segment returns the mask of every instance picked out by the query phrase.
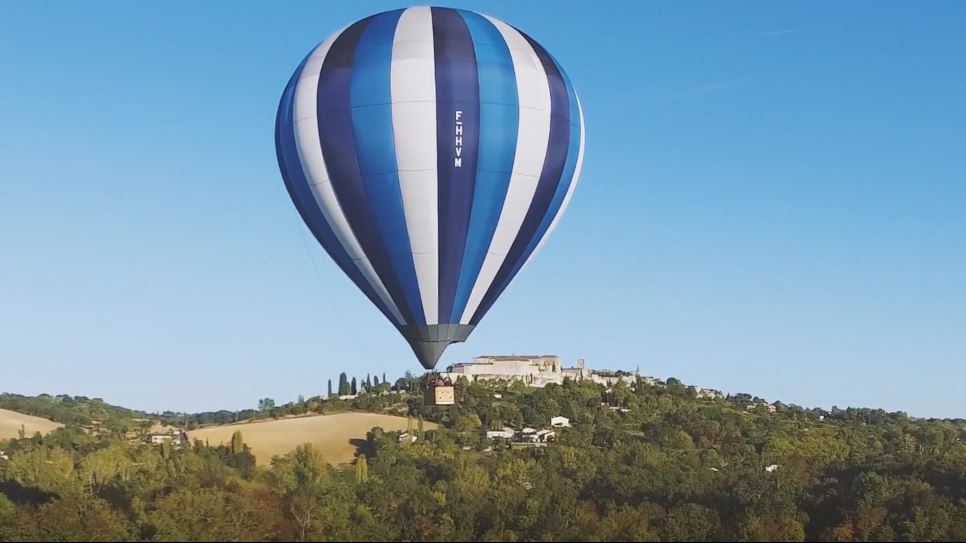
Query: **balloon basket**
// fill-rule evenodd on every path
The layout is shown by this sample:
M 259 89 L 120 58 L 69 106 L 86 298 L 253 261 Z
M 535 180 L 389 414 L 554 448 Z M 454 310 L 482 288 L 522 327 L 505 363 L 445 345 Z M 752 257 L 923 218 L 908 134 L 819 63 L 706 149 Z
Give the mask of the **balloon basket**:
M 431 375 L 426 381 L 424 395 L 424 404 L 441 406 L 450 405 L 455 405 L 456 401 L 455 396 L 455 388 L 452 383 L 448 378 L 442 378 L 437 375 Z

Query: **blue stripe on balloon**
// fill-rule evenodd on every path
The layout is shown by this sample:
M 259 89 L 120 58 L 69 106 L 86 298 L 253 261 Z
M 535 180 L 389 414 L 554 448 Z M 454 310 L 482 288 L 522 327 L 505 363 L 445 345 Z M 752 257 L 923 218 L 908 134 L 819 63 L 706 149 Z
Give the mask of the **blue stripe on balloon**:
M 390 75 L 394 35 L 402 10 L 396 10 L 376 15 L 361 34 L 354 56 L 350 86 L 351 114 L 360 174 L 368 200 L 369 226 L 375 229 L 384 247 L 393 273 L 400 285 L 413 319 L 409 324 L 426 324 L 406 222 L 397 166 L 394 137 L 391 98 L 391 79 Z
M 559 184 L 548 209 L 539 226 L 536 233 L 530 241 L 522 256 L 515 264 L 508 276 L 509 278 L 498 291 L 494 299 L 499 296 L 533 253 L 540 241 L 545 236 L 550 225 L 560 210 L 564 199 L 574 180 L 581 136 L 580 117 L 575 93 L 569 79 L 557 63 L 557 67 L 564 78 L 567 88 L 570 105 L 570 140 L 567 157 L 567 161 Z
M 480 124 L 480 93 L 475 49 L 467 24 L 456 10 L 432 7 L 432 14 L 435 66 L 438 178 L 439 288 L 439 314 L 441 322 L 452 314 L 466 245 L 476 180 Z
M 280 101 L 275 134 L 277 156 L 285 186 L 297 210 L 311 232 L 323 248 L 350 279 L 391 322 L 397 321 L 359 270 L 334 233 L 318 206 L 305 176 L 295 140 L 295 129 L 293 121 L 293 106 L 295 89 L 307 59 L 307 56 L 289 82 Z
M 533 48 L 540 60 L 547 77 L 551 95 L 551 116 L 548 146 L 544 162 L 533 199 L 518 233 L 504 261 L 470 322 L 475 326 L 500 295 L 525 262 L 532 250 L 539 241 L 539 228 L 549 213 L 553 202 L 559 190 L 572 145 L 571 107 L 569 103 L 568 88 L 556 64 L 543 48 L 528 36 L 521 32 Z
M 499 30 L 486 18 L 475 13 L 459 10 L 469 30 L 474 47 L 479 76 L 480 114 L 479 153 L 475 187 L 466 245 L 450 321 L 458 324 L 464 311 L 473 287 L 477 279 L 499 220 L 510 181 L 516 148 L 519 120 L 517 84 L 510 50 Z
M 351 137 L 355 128 L 351 106 L 351 91 L 356 50 L 362 35 L 375 16 L 351 24 L 333 43 L 323 63 L 320 75 L 317 94 L 318 123 L 321 147 L 333 188 L 346 219 L 377 274 L 407 323 L 416 323 L 415 314 L 407 299 L 402 283 L 393 269 L 392 262 L 380 233 L 360 167 L 355 137 Z

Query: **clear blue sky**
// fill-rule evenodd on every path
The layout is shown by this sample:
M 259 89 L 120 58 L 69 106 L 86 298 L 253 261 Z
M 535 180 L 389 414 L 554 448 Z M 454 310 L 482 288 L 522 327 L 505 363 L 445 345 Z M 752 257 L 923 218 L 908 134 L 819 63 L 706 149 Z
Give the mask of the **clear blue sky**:
M 549 49 L 568 70 L 584 105 L 587 128 L 586 163 L 568 213 L 539 255 L 508 290 L 466 344 L 449 348 L 442 365 L 484 354 L 558 353 L 569 363 L 583 357 L 592 368 L 620 368 L 808 406 L 864 406 L 906 411 L 915 416 L 966 416 L 966 39 L 966 4 L 960 2 L 738 3 L 641 2 L 571 3 L 547 2 L 450 3 L 495 15 L 527 31 Z M 368 14 L 407 5 L 387 2 L 220 2 L 6 2 L 0 25 L 0 391 L 82 394 L 137 408 L 187 410 L 255 407 L 259 396 L 285 401 L 322 392 L 341 370 L 394 375 L 420 369 L 404 340 L 328 259 L 303 227 L 278 175 L 272 129 L 280 92 L 302 56 L 332 31 Z

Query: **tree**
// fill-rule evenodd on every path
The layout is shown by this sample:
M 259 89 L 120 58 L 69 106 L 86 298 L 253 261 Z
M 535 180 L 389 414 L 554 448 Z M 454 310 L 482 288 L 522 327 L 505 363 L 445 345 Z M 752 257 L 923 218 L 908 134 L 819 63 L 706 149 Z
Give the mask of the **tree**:
M 357 459 L 356 464 L 356 480 L 358 484 L 365 484 L 368 480 L 368 463 L 366 455 L 363 454 Z
M 234 456 L 240 454 L 244 452 L 244 444 L 242 434 L 240 430 L 236 430 L 232 435 L 231 446 L 231 452 Z
M 382 382 L 384 383 L 388 383 L 385 372 L 382 375 Z
M 188 487 L 175 490 L 156 501 L 156 509 L 147 514 L 150 524 L 156 531 L 154 538 L 161 541 L 247 541 L 261 539 L 273 529 L 273 525 L 281 525 L 284 521 L 280 518 L 281 504 L 268 493 L 260 493 L 257 498 L 239 490 Z
M 354 395 L 353 396 L 358 394 L 358 390 L 356 377 L 353 377 L 351 383 L 351 395 Z
M 328 381 L 328 392 L 327 397 L 330 398 L 333 396 L 333 390 L 332 381 L 330 378 Z
M 373 386 L 376 388 L 378 388 L 380 383 L 378 375 L 377 375 L 373 377 Z
M 340 396 L 350 395 L 351 389 L 345 372 L 340 373 L 339 382 L 338 392 Z
M 275 401 L 270 398 L 264 398 L 259 400 L 258 409 L 263 412 L 271 410 L 275 408 Z
M 372 384 L 371 375 L 367 374 L 365 386 L 367 391 L 371 391 L 372 389 Z
M 482 424 L 479 416 L 474 413 L 469 414 L 464 414 L 459 416 L 455 419 L 454 426 L 457 432 L 463 435 L 473 434 L 477 432 Z

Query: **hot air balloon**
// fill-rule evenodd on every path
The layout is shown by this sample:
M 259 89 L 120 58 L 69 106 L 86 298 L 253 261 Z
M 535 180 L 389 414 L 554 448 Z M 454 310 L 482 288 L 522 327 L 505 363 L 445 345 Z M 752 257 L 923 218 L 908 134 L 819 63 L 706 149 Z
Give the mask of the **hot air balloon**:
M 469 11 L 435 7 L 414 7 L 371 15 L 332 34 L 304 58 L 288 82 L 279 105 L 276 126 L 276 149 L 280 170 L 291 199 L 310 231 L 338 266 L 403 335 L 426 370 L 433 369 L 447 345 L 464 341 L 557 224 L 576 187 L 584 150 L 583 113 L 572 84 L 557 60 L 530 36 L 495 18 Z

